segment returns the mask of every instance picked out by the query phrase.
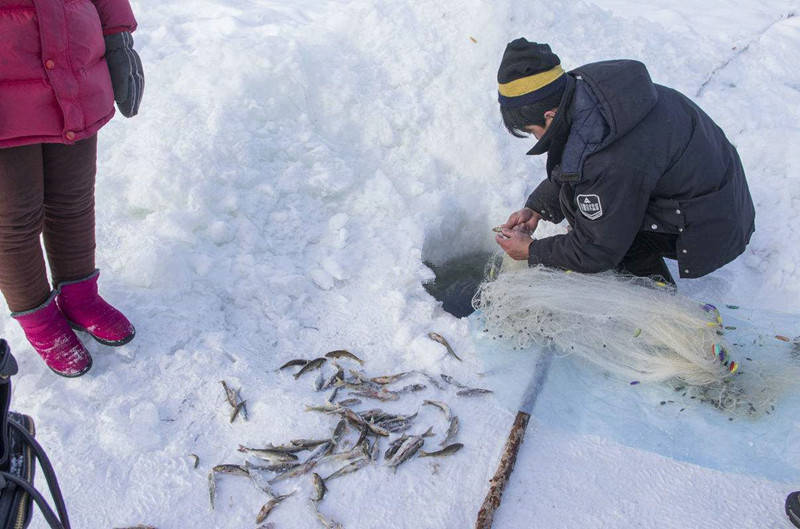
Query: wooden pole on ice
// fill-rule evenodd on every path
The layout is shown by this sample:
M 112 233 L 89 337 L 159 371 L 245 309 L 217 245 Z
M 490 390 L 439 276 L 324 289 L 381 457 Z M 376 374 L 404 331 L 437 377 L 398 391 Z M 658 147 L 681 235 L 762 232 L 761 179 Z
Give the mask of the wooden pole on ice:
M 534 375 L 525 391 L 520 407 L 506 441 L 496 472 L 489 482 L 489 489 L 481 507 L 478 512 L 475 529 L 491 529 L 495 512 L 500 506 L 505 486 L 513 470 L 519 449 L 524 439 L 525 433 L 533 408 L 547 376 L 553 355 L 551 349 L 544 349 L 541 353 L 536 365 Z

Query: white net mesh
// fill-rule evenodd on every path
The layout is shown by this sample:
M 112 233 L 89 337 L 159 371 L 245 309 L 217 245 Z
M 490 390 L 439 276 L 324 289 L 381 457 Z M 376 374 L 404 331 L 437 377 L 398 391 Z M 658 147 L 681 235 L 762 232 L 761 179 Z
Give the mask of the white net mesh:
M 532 345 L 553 345 L 560 353 L 577 355 L 607 371 L 632 383 L 669 381 L 680 389 L 686 388 L 716 406 L 730 411 L 746 405 L 744 411 L 753 414 L 766 409 L 774 398 L 763 377 L 753 371 L 742 378 L 737 359 L 730 357 L 731 346 L 724 339 L 721 316 L 715 307 L 702 304 L 675 292 L 674 288 L 642 278 L 623 277 L 613 273 L 581 274 L 541 267 L 513 266 L 504 263 L 501 274 L 490 273 L 473 300 L 475 307 L 481 311 L 487 331 L 522 348 Z

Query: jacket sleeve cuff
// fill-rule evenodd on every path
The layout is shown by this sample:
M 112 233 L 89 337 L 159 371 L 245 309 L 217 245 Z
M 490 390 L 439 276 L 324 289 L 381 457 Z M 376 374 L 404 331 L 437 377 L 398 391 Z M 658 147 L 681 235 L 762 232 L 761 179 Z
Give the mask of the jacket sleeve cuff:
M 103 31 L 103 36 L 107 36 L 125 32 L 133 33 L 137 27 L 136 23 L 132 24 L 134 25 L 128 26 L 117 26 L 109 28 L 105 28 Z
M 560 186 L 546 179 L 545 178 L 530 195 L 524 206 L 540 214 L 543 219 L 555 223 L 559 223 L 565 218 L 561 210 L 559 198 L 560 190 Z
M 531 243 L 529 247 L 528 264 L 530 266 L 534 266 L 542 264 L 537 255 L 535 248 L 538 241 L 534 239 Z
M 92 0 L 98 13 L 103 31 L 104 36 L 118 33 L 126 31 L 133 33 L 137 27 L 137 23 L 130 5 L 129 0 Z
M 530 196 L 526 202 L 524 207 L 532 210 L 539 214 L 543 219 L 552 222 L 554 222 L 554 216 L 551 211 L 547 209 L 547 207 L 540 203 L 535 200 L 533 196 Z M 556 223 L 560 221 L 555 221 Z

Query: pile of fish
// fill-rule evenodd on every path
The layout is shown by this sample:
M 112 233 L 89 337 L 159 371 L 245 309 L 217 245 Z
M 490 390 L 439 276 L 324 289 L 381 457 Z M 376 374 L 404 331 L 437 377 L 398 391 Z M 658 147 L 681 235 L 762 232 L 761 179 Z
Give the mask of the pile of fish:
M 419 370 L 372 377 L 360 370 L 344 367 L 348 364 L 362 366 L 364 362 L 347 350 L 334 350 L 318 358 L 292 360 L 279 367 L 279 371 L 299 367 L 293 376 L 297 379 L 316 372 L 314 388 L 317 392 L 329 391 L 324 403 L 306 406 L 306 411 L 326 414 L 339 418 L 332 431 L 316 439 L 294 439 L 282 444 L 268 444 L 262 447 L 239 446 L 239 450 L 249 458 L 242 464 L 221 464 L 213 467 L 207 476 L 212 510 L 214 506 L 218 478 L 221 474 L 246 477 L 269 498 L 256 516 L 256 524 L 262 524 L 279 504 L 296 493 L 298 489 L 283 493 L 276 489 L 291 480 L 308 479 L 312 490 L 310 501 L 317 517 L 327 529 L 342 528 L 341 524 L 326 517 L 318 510 L 331 481 L 380 461 L 382 451 L 384 464 L 396 472 L 398 467 L 414 457 L 444 457 L 458 452 L 464 445 L 455 441 L 459 430 L 459 419 L 445 402 L 423 399 L 420 405 L 439 409 L 444 418 L 443 435 L 436 448 L 428 451 L 422 449 L 426 443 L 432 444 L 436 435 L 432 425 L 423 430 L 414 424 L 420 409 L 410 414 L 391 413 L 378 408 L 354 409 L 365 400 L 384 402 L 400 400 L 402 396 L 423 391 L 430 385 L 439 390 L 454 386 L 459 397 L 473 397 L 489 394 L 491 390 L 469 387 L 442 373 L 437 377 Z M 231 423 L 239 413 L 246 419 L 244 401 L 222 381 L 228 401 L 233 409 Z M 460 361 L 444 338 L 434 332 L 429 337 L 445 346 L 449 354 Z M 397 389 L 393 384 L 406 379 L 410 382 Z M 258 529 L 268 529 L 275 526 L 266 522 Z M 324 478 L 323 468 L 333 469 Z

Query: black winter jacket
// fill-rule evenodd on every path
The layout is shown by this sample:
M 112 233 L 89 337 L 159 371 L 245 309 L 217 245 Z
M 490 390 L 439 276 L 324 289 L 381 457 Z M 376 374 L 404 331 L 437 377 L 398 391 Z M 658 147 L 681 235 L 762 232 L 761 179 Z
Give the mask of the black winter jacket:
M 651 231 L 678 235 L 677 254 L 681 277 L 693 278 L 705 275 L 731 261 L 743 252 L 754 230 L 755 211 L 737 151 L 714 121 L 688 98 L 675 90 L 653 83 L 644 65 L 633 60 L 617 60 L 589 64 L 568 72 L 575 80 L 570 103 L 558 112 L 557 119 L 566 119 L 569 131 L 561 145 L 549 148 L 548 176 L 528 198 L 526 206 L 540 213 L 544 219 L 558 223 L 566 217 L 573 229 L 569 233 L 537 240 L 530 247 L 529 262 L 589 273 L 613 269 L 620 263 L 639 231 Z

